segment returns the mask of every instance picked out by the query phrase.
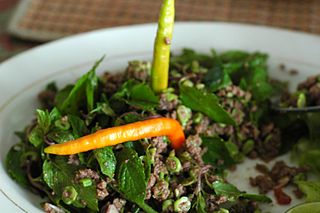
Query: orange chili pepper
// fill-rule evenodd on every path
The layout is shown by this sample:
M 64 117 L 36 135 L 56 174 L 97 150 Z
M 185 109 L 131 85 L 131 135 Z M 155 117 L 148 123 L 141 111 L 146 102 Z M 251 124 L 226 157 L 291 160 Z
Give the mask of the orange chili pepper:
M 147 120 L 131 123 L 126 125 L 109 128 L 100 130 L 92 134 L 70 141 L 61 144 L 57 144 L 46 147 L 44 150 L 45 153 L 60 155 L 69 155 L 87 151 L 108 146 L 112 146 L 123 142 L 139 140 L 139 139 L 160 136 L 168 136 L 171 142 L 171 146 L 175 149 L 181 148 L 185 140 L 184 132 L 179 122 L 173 119 L 169 118 L 155 118 Z

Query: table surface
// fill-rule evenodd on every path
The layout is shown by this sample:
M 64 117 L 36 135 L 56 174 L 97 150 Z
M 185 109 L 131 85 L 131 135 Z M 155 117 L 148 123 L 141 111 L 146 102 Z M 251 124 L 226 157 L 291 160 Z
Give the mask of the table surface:
M 154 1 L 146 0 L 52 0 L 48 1 L 36 0 L 0 0 L 0 62 L 20 52 L 38 45 L 48 40 L 96 29 L 124 25 L 139 24 L 157 21 L 158 13 L 161 4 L 161 0 Z M 176 0 L 176 21 L 214 21 L 237 22 L 279 27 L 294 30 L 307 32 L 316 34 L 320 34 L 320 1 L 316 0 L 203 0 Z M 19 11 L 21 13 L 15 23 L 16 31 L 9 34 L 8 26 Z M 24 10 L 16 10 L 16 8 L 20 8 L 23 2 Z M 44 35 L 56 35 L 50 37 Z

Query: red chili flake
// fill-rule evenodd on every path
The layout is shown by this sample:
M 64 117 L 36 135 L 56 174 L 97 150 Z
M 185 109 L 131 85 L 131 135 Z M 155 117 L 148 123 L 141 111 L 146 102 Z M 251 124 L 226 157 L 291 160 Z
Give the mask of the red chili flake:
M 278 203 L 278 204 L 283 205 L 287 205 L 291 203 L 291 197 L 284 192 L 283 191 L 281 187 L 276 187 L 273 189 L 274 193 L 274 194 Z

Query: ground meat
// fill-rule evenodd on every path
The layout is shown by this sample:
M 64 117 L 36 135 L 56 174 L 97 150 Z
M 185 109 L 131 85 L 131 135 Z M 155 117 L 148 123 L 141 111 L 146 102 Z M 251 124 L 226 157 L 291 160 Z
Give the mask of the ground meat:
M 148 74 L 150 70 L 151 66 L 149 62 L 143 61 L 130 61 L 128 66 L 126 70 L 126 75 L 125 75 L 127 79 L 136 79 L 142 81 L 147 81 L 149 75 Z
M 239 131 L 243 138 L 243 140 L 246 140 L 252 138 L 250 139 L 258 140 L 259 138 L 260 131 L 255 125 L 250 122 L 247 122 L 243 124 L 240 127 L 240 131 Z
M 186 172 L 190 170 L 191 166 L 192 166 L 190 161 L 186 161 L 182 163 L 182 171 Z
M 119 213 L 118 209 L 114 206 L 116 205 L 111 204 L 110 205 L 109 204 L 107 208 L 106 206 L 106 210 L 105 213 Z
M 201 145 L 202 141 L 200 136 L 198 135 L 191 135 L 186 139 L 185 143 L 186 149 L 190 154 L 198 165 L 203 165 L 202 154 L 202 150 Z
M 273 180 L 275 180 L 278 184 L 282 183 L 280 181 L 284 179 L 286 177 L 290 178 L 290 180 L 294 178 L 294 176 L 300 173 L 306 173 L 307 171 L 307 169 L 303 167 L 288 167 L 284 161 L 277 161 L 271 170 L 270 174 Z
M 173 188 L 173 191 L 175 195 L 177 198 L 180 197 L 186 193 L 186 187 L 181 184 L 179 184 L 175 186 L 170 187 Z
M 233 134 L 234 133 L 234 129 L 233 126 L 227 125 L 223 125 L 215 123 L 211 125 L 210 125 L 205 132 L 205 135 L 212 136 L 223 136 L 229 139 Z
M 106 198 L 109 194 L 106 187 L 107 187 L 107 182 L 103 180 L 101 180 L 101 181 L 97 183 L 96 187 L 96 191 L 97 197 L 100 201 L 101 200 L 105 199 L 105 196 Z
M 219 205 L 220 205 L 228 201 L 228 198 L 225 196 L 218 196 L 217 198 L 216 196 L 215 203 Z
M 317 83 L 317 80 L 318 76 L 311 76 L 309 77 L 303 82 L 298 85 L 298 90 L 308 89 L 313 86 L 313 85 Z
M 275 157 L 279 155 L 281 144 L 281 134 L 279 129 L 278 128 L 274 128 L 264 139 L 258 140 L 257 139 L 255 149 L 261 158 L 267 160 L 273 159 Z
M 155 185 L 156 181 L 157 180 L 155 175 L 153 174 L 151 174 L 149 178 L 149 180 L 147 184 L 147 189 L 149 189 Z
M 266 175 L 258 175 L 258 176 L 254 178 L 250 177 L 250 183 L 252 186 L 257 187 L 259 188 L 259 192 L 260 194 L 264 194 L 268 192 L 273 189 L 274 185 L 274 182 L 270 176 Z
M 123 73 L 111 74 L 107 72 L 105 72 L 102 77 L 102 79 L 104 83 L 104 88 L 106 93 L 111 95 L 117 91 L 120 87 L 122 84 L 124 80 L 124 75 Z
M 77 155 L 69 155 L 68 160 L 68 162 L 66 163 L 77 166 L 80 164 L 79 157 L 78 159 Z
M 258 175 L 258 176 L 254 178 L 250 177 L 250 184 L 259 188 L 259 192 L 262 193 L 266 193 L 273 189 L 277 187 L 283 187 L 291 183 L 293 179 L 297 174 L 301 173 L 305 173 L 307 172 L 306 168 L 302 167 L 290 167 L 286 165 L 284 161 L 277 161 L 274 165 L 270 171 L 265 165 L 259 164 L 255 168 L 260 172 L 264 174 L 262 175 Z
M 168 145 L 168 143 L 164 141 L 164 137 L 162 136 L 157 136 L 159 137 L 152 138 L 151 143 L 156 149 L 156 153 L 158 154 L 166 152 Z
M 82 170 L 78 170 L 75 177 L 75 180 L 78 181 L 84 178 L 90 178 L 94 180 L 99 180 L 100 177 L 97 172 L 94 171 L 90 169 L 80 169 Z
M 269 170 L 269 169 L 266 165 L 262 164 L 257 164 L 255 167 L 256 170 L 263 174 L 267 174 L 268 175 L 270 171 Z
M 320 105 L 320 88 L 319 79 L 320 75 L 316 76 L 311 76 L 309 77 L 303 82 L 298 85 L 298 92 L 302 92 L 306 95 L 307 106 L 311 106 Z M 297 107 L 298 97 L 296 94 L 291 95 L 291 94 L 287 92 L 282 95 L 281 100 L 284 103 L 289 106 L 292 106 Z
M 173 99 L 169 101 L 167 97 L 167 94 L 165 93 L 163 93 L 160 95 L 159 108 L 161 110 L 171 111 L 177 108 L 178 103 L 178 99 Z
M 215 202 L 217 198 L 213 195 L 208 195 L 206 201 L 206 207 L 208 212 L 213 212 L 219 208 L 217 204 Z
M 163 201 L 167 199 L 168 198 L 170 194 L 169 185 L 166 181 L 162 180 L 160 180 L 160 181 L 156 183 L 154 187 L 153 186 L 151 190 L 152 192 L 152 197 L 157 200 L 159 201 Z
M 198 125 L 195 126 L 196 134 L 201 134 L 205 133 L 206 129 L 207 130 L 210 123 L 210 122 L 209 118 L 205 116 Z
M 147 184 L 146 195 L 145 200 L 149 200 L 150 199 L 152 194 L 151 192 L 151 188 L 155 185 L 157 178 L 155 174 L 151 174 Z
M 52 204 L 46 202 L 45 204 L 44 202 L 43 209 L 46 213 L 62 213 L 66 212 L 62 209 Z
M 113 204 L 119 212 L 120 211 L 124 208 L 124 207 L 126 203 L 126 200 L 121 198 L 116 198 L 113 200 Z
M 54 105 L 55 95 L 56 97 L 56 92 L 55 92 L 51 90 L 46 90 L 38 94 L 38 98 L 43 106 L 43 107 L 47 109 L 51 109 Z
M 320 105 L 320 85 L 318 84 L 313 85 L 308 91 L 309 103 L 310 101 L 309 105 Z
M 154 165 L 153 174 L 157 179 L 158 181 L 159 179 L 159 175 L 160 173 L 167 174 L 168 174 L 168 171 L 164 162 L 163 161 L 163 156 L 157 154 L 155 157 L 155 161 Z
M 241 202 L 238 202 L 229 209 L 229 213 L 254 213 L 258 211 L 256 211 L 257 207 L 257 203 L 255 202 L 239 201 Z

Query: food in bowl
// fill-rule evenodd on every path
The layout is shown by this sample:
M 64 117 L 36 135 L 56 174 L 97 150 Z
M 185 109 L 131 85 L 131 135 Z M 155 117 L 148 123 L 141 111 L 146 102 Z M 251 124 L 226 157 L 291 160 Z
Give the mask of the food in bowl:
M 62 211 L 105 211 L 186 212 L 190 211 L 203 212 L 221 211 L 238 212 L 253 212 L 259 210 L 259 203 L 272 201 L 264 193 L 272 191 L 276 194 L 278 204 L 290 203 L 290 197 L 281 190 L 288 185 L 296 186 L 297 191 L 309 194 L 316 182 L 305 181 L 306 167 L 291 167 L 280 161 L 269 172 L 261 164 L 256 167 L 265 174 L 251 178 L 252 185 L 259 187 L 261 194 L 246 193 L 226 180 L 226 173 L 245 158 L 261 158 L 267 161 L 283 153 L 281 149 L 291 145 L 286 141 L 291 134 L 286 127 L 298 121 L 293 118 L 284 123 L 278 122 L 278 116 L 289 116 L 274 113 L 270 104 L 270 98 L 284 88 L 283 84 L 269 78 L 267 70 L 267 55 L 257 52 L 229 51 L 217 54 L 214 50 L 210 55 L 198 53 L 190 49 L 184 49 L 181 54 L 170 57 L 169 88 L 160 93 L 155 93 L 149 85 L 151 63 L 143 61 L 131 61 L 124 73 L 116 74 L 106 73 L 99 77 L 95 75 L 95 69 L 99 62 L 73 85 L 58 89 L 53 82 L 38 96 L 43 106 L 37 110 L 37 118 L 18 135 L 22 141 L 13 146 L 7 155 L 7 168 L 9 175 L 19 183 L 38 194 L 46 196 L 48 201 L 43 204 L 45 211 L 57 210 Z M 74 154 L 57 155 L 44 153 L 44 150 L 54 144 L 62 144 L 105 129 L 138 124 L 146 129 L 145 121 L 156 121 L 164 118 L 177 120 L 186 138 L 181 147 L 174 148 L 169 138 L 165 135 L 121 143 L 84 152 L 79 152 L 72 147 Z M 295 135 L 295 142 L 311 135 L 305 127 L 299 135 Z M 131 134 L 135 134 L 136 129 L 132 128 Z M 302 127 L 306 122 L 299 120 Z M 178 133 L 175 128 L 170 134 Z

